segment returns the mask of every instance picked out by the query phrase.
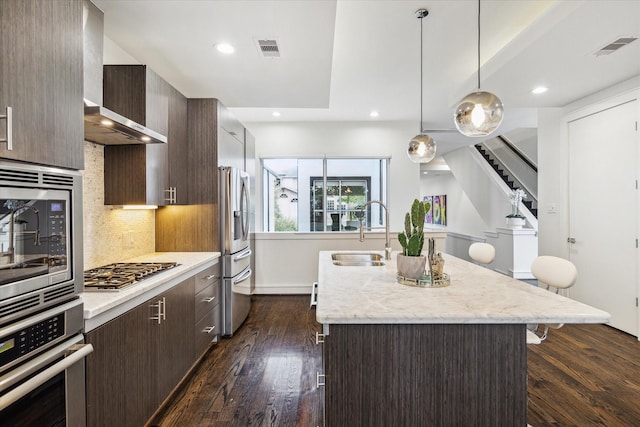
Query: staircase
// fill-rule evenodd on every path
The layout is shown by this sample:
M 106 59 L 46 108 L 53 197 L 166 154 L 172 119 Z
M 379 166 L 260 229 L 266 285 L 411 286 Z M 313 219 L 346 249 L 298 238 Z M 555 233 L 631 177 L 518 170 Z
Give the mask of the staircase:
M 507 185 L 512 190 L 521 189 L 528 195 L 522 202 L 525 207 L 537 218 L 537 199 L 520 183 L 516 177 L 512 175 L 502 163 L 481 143 L 474 146 L 481 155 Z M 536 171 L 537 173 L 537 169 L 535 166 L 531 165 Z

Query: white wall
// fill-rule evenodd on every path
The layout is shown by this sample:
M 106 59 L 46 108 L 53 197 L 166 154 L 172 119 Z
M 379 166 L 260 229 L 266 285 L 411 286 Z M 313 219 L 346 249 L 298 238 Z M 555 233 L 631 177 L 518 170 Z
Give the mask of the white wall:
M 567 128 L 562 126 L 563 122 L 564 110 L 559 108 L 541 109 L 538 114 L 539 125 L 538 132 L 538 157 L 539 161 L 538 176 L 538 251 L 540 255 L 551 255 L 565 258 L 569 258 L 569 248 L 566 242 L 568 235 L 568 159 Z M 551 211 L 552 205 L 555 211 Z
M 421 184 L 420 194 L 422 199 L 425 196 L 445 194 L 447 197 L 447 226 L 442 228 L 448 232 L 464 234 L 484 239 L 484 232 L 489 229 L 451 172 L 430 172 L 426 175 L 423 174 L 420 180 Z
M 389 178 L 389 196 L 390 226 L 393 231 L 402 229 L 405 213 L 409 210 L 413 199 L 420 197 L 419 164 L 409 161 L 406 151 L 409 142 L 415 134 L 415 123 L 379 122 L 288 122 L 284 123 L 243 123 L 256 139 L 256 158 L 273 157 L 390 157 Z M 256 172 L 256 196 L 260 201 L 262 197 L 261 169 Z M 256 206 L 256 220 L 258 231 L 262 226 L 262 204 Z

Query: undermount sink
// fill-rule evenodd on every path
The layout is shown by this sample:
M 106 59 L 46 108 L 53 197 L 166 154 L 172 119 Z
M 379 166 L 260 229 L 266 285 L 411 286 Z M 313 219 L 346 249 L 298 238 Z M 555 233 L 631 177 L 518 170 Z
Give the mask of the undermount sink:
M 341 266 L 384 266 L 385 262 L 382 255 L 375 253 L 361 252 L 363 253 L 333 253 L 331 256 L 334 265 Z

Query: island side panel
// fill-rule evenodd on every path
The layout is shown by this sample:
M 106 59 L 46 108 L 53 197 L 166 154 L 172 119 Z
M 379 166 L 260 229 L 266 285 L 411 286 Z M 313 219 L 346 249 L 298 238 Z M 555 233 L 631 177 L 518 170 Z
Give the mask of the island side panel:
M 527 400 L 526 377 L 527 376 L 525 325 L 486 324 L 366 325 L 332 324 L 324 343 L 325 393 L 325 425 L 334 427 L 349 426 L 365 426 L 369 427 L 408 426 L 484 425 L 489 426 L 526 425 Z

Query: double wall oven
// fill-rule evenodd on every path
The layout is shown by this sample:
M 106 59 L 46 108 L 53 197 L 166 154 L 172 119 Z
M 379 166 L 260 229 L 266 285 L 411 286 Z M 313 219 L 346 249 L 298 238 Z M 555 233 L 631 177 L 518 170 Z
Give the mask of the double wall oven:
M 0 420 L 7 425 L 70 426 L 81 426 L 85 424 L 85 392 L 84 359 L 93 349 L 83 342 L 83 305 L 79 295 L 83 288 L 82 237 L 82 180 L 79 172 L 0 160 Z

